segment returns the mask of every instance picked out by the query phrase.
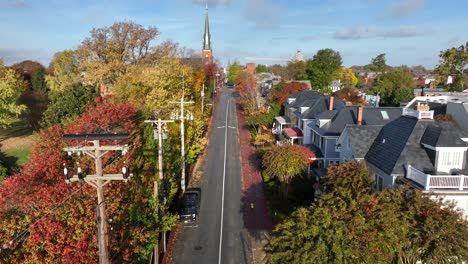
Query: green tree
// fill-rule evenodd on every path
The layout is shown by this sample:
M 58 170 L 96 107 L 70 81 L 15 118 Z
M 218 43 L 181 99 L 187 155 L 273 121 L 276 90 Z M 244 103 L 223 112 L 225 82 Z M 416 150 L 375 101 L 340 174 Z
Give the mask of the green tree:
M 308 165 L 313 154 L 308 148 L 297 145 L 285 144 L 281 145 L 276 145 L 265 154 L 262 159 L 262 164 L 265 168 L 265 172 L 277 178 L 282 184 L 285 197 L 287 197 L 289 186 L 293 178 L 304 172 Z
M 234 62 L 234 63 L 229 66 L 228 71 L 228 80 L 234 83 L 236 80 L 238 75 L 240 71 L 241 73 L 241 68 L 237 61 Z
M 45 80 L 45 69 L 42 67 L 40 67 L 31 74 L 31 86 L 33 90 L 38 91 L 45 91 L 47 88 Z
M 318 202 L 307 208 L 300 208 L 276 228 L 266 249 L 268 262 L 273 263 L 415 263 L 419 261 L 426 263 L 438 263 L 448 261 L 459 262 L 468 260 L 468 245 L 463 241 L 468 234 L 468 222 L 462 219 L 460 214 L 453 210 L 453 206 L 432 199 L 418 191 L 403 187 L 386 189 L 381 192 L 372 192 L 371 187 L 372 181 L 363 163 L 353 161 L 329 168 L 326 177 L 326 191 Z
M 449 75 L 453 77 L 452 84 L 449 84 L 449 89 L 453 91 L 462 91 L 464 86 L 464 77 L 466 74 L 466 69 L 468 65 L 468 42 L 463 45 L 457 48 L 454 47 L 440 52 L 440 64 L 436 67 L 435 71 L 439 76 L 439 81 L 445 81 Z
M 356 87 L 359 88 L 365 87 L 366 83 L 365 79 L 360 75 L 357 73 L 355 73 L 355 76 L 357 79 L 358 80 L 356 84 Z
M 333 80 L 339 77 L 340 71 L 342 67 L 342 59 L 339 52 L 335 51 L 331 49 L 322 49 L 317 52 L 314 56 L 312 60 L 308 60 L 306 66 L 306 72 L 311 82 L 313 89 L 320 89 L 329 86 Z
M 398 106 L 402 102 L 407 102 L 411 100 L 414 96 L 412 91 L 416 86 L 416 84 L 411 73 L 402 69 L 398 68 L 396 70 L 387 73 L 381 74 L 380 78 L 376 81 L 373 87 L 372 91 L 377 94 L 381 95 L 381 103 L 384 105 L 394 105 Z
M 286 79 L 297 80 L 304 80 L 309 78 L 307 78 L 306 67 L 306 62 L 304 61 L 289 61 L 286 66 L 286 70 L 288 74 L 288 78 Z
M 99 94 L 94 87 L 84 86 L 80 83 L 76 83 L 64 88 L 64 91 L 52 91 L 49 96 L 51 101 L 47 109 L 44 113 L 43 117 L 40 123 L 45 129 L 55 124 L 66 124 L 71 120 L 80 116 L 86 109 L 89 104 L 94 103 L 94 100 Z
M 387 67 L 385 55 L 387 54 L 383 53 L 381 54 L 380 54 L 374 58 L 371 59 L 371 63 L 369 68 L 373 71 L 377 72 L 378 73 L 384 73 Z
M 71 50 L 65 50 L 55 54 L 50 66 L 54 73 L 45 77 L 47 84 L 51 91 L 64 91 L 65 87 L 69 87 L 73 84 L 80 81 L 80 76 L 78 68 L 78 60 L 77 62 L 75 51 Z
M 15 70 L 6 68 L 4 67 L 0 67 L 0 128 L 8 126 L 12 120 L 12 119 L 17 117 L 21 114 L 25 112 L 27 108 L 26 106 L 18 103 L 19 98 L 24 91 L 26 87 L 26 85 L 22 78 Z
M 265 73 L 269 72 L 269 68 L 265 65 L 262 64 L 258 64 L 256 67 L 256 73 Z

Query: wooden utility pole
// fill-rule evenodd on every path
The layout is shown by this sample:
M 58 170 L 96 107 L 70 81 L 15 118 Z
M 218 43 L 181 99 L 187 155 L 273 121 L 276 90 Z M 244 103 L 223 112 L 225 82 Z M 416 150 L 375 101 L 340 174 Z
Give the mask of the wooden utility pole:
M 175 121 L 173 120 L 161 120 L 160 118 L 157 120 L 145 120 L 144 123 L 152 123 L 154 127 L 155 125 L 157 130 L 154 131 L 155 137 L 156 139 L 156 132 L 158 139 L 158 164 L 159 178 L 161 182 L 163 179 L 163 134 L 164 132 L 162 127 L 166 124 Z M 159 263 L 159 255 L 158 238 L 156 244 L 153 255 L 154 255 L 155 264 Z M 158 198 L 158 183 L 155 179 L 154 184 L 154 198 L 156 202 Z M 163 247 L 164 253 L 166 250 L 166 245 L 165 232 L 163 232 Z M 155 208 L 157 214 L 158 210 L 157 204 Z
M 77 167 L 77 175 L 69 176 L 67 167 L 64 170 L 65 178 L 67 182 L 83 181 L 97 189 L 97 212 L 98 232 L 99 254 L 99 264 L 106 264 L 110 263 L 108 248 L 108 242 L 107 221 L 105 207 L 105 199 L 103 189 L 105 185 L 114 180 L 123 180 L 126 182 L 131 175 L 127 167 L 122 168 L 122 174 L 103 174 L 102 161 L 102 157 L 111 151 L 121 151 L 125 154 L 128 150 L 128 146 L 101 146 L 100 140 L 124 140 L 128 139 L 128 134 L 122 134 L 67 134 L 63 136 L 64 140 L 85 140 L 85 146 L 81 146 L 67 147 L 62 150 L 66 151 L 70 155 L 74 153 L 83 153 L 91 157 L 95 160 L 95 165 L 96 175 L 84 175 L 81 167 Z M 93 142 L 93 146 L 87 146 L 88 142 Z
M 185 180 L 185 135 L 184 120 L 193 120 L 193 114 L 189 112 L 188 114 L 185 114 L 184 109 L 184 105 L 187 104 L 191 104 L 195 103 L 192 101 L 186 102 L 188 101 L 184 101 L 184 97 L 183 95 L 180 101 L 171 102 L 171 103 L 176 104 L 180 104 L 181 110 L 180 115 L 179 113 L 173 114 L 171 115 L 171 119 L 179 119 L 181 122 L 181 130 L 180 128 L 181 136 L 181 170 L 182 168 L 181 177 L 181 187 L 182 191 L 185 191 L 186 187 Z
M 202 97 L 201 100 L 202 98 L 201 107 L 201 111 L 203 117 L 204 114 L 204 98 L 205 94 L 204 92 L 205 86 L 204 82 L 202 86 L 201 97 Z

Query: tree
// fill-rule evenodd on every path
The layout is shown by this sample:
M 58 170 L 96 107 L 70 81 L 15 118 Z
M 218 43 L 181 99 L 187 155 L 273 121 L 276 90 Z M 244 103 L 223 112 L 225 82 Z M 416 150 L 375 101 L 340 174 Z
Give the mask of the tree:
M 308 77 L 311 81 L 312 87 L 314 89 L 320 89 L 329 86 L 334 79 L 338 78 L 342 65 L 342 59 L 339 52 L 335 51 L 331 49 L 322 49 L 317 52 L 314 56 L 312 60 L 307 60 L 306 71 Z
M 227 72 L 228 70 L 228 80 L 234 83 L 237 78 L 237 74 L 238 75 L 240 71 L 241 73 L 241 68 L 237 61 L 234 62 L 234 63 L 229 66 Z
M 267 66 L 262 64 L 258 64 L 256 67 L 256 72 L 259 73 L 268 73 L 269 71 L 268 67 Z
M 399 106 L 401 102 L 407 102 L 411 100 L 414 96 L 412 91 L 416 86 L 416 84 L 411 73 L 398 68 L 392 72 L 381 74 L 380 78 L 376 82 L 373 87 L 372 91 L 377 94 L 380 94 L 381 98 L 381 103 L 384 105 L 394 105 Z
M 309 78 L 307 78 L 306 67 L 306 62 L 304 61 L 289 61 L 286 66 L 286 70 L 288 74 L 288 78 L 285 78 L 285 80 L 305 80 Z
M 445 81 L 448 76 L 452 76 L 453 80 L 452 84 L 449 84 L 449 90 L 454 91 L 462 91 L 464 86 L 464 78 L 468 64 L 468 42 L 463 45 L 457 48 L 454 47 L 440 52 L 440 64 L 436 67 L 435 71 L 439 76 L 439 81 Z
M 362 88 L 365 87 L 366 83 L 366 81 L 362 76 L 357 73 L 355 73 L 355 76 L 357 79 L 356 87 L 358 88 Z
M 367 103 L 366 102 L 363 98 L 360 91 L 354 88 L 343 88 L 333 94 L 338 99 L 345 101 L 351 102 L 354 105 L 364 105 Z
M 115 84 L 118 78 L 124 74 L 128 65 L 135 65 L 144 62 L 151 50 L 150 44 L 159 33 L 158 29 L 154 27 L 150 27 L 146 28 L 133 22 L 117 22 L 109 27 L 95 28 L 91 30 L 91 36 L 86 38 L 79 47 L 77 51 L 77 57 L 79 61 L 79 72 L 84 72 L 83 79 L 94 84 Z
M 468 222 L 462 219 L 460 214 L 454 211 L 451 206 L 432 199 L 418 191 L 403 187 L 386 189 L 381 192 L 372 192 L 371 187 L 372 181 L 363 163 L 353 161 L 328 168 L 325 184 L 325 192 L 316 203 L 307 208 L 300 208 L 276 228 L 266 249 L 268 262 L 275 263 L 413 263 L 419 261 L 426 263 L 452 261 L 459 262 L 468 259 L 467 245 L 462 241 L 468 233 Z
M 80 73 L 78 69 L 79 65 L 76 56 L 76 52 L 72 50 L 65 50 L 55 54 L 51 63 L 50 67 L 53 73 L 45 77 L 46 82 L 51 91 L 64 91 L 66 87 L 72 87 L 73 84 L 80 81 Z
M 265 154 L 262 159 L 262 164 L 265 168 L 265 172 L 272 176 L 277 178 L 282 183 L 284 195 L 287 197 L 289 184 L 294 177 L 296 177 L 305 171 L 311 160 L 314 156 L 314 153 L 307 148 L 299 145 L 284 144 L 282 145 L 276 145 Z
M 381 54 L 380 54 L 374 58 L 371 59 L 370 69 L 378 73 L 384 73 L 387 67 L 385 55 L 387 54 L 383 53 Z
M 0 67 L 0 128 L 5 127 L 9 125 L 13 118 L 15 118 L 26 111 L 26 106 L 18 103 L 19 98 L 26 88 L 26 85 L 19 74 L 17 74 L 15 70 L 6 68 L 4 67 Z
M 78 117 L 83 113 L 90 104 L 94 103 L 94 100 L 99 94 L 94 87 L 84 86 L 80 83 L 75 83 L 67 87 L 63 87 L 64 91 L 53 91 L 50 95 L 50 99 L 51 101 L 41 120 L 41 126 L 47 128 L 55 124 L 65 124 Z
M 309 88 L 306 83 L 293 81 L 288 83 L 282 82 L 273 90 L 272 95 L 273 100 L 277 103 L 280 104 L 284 103 L 287 99 L 289 95 L 301 92 L 301 91 L 308 90 Z
M 46 83 L 45 80 L 45 69 L 42 67 L 34 71 L 31 75 L 31 86 L 33 90 L 38 91 L 46 91 L 47 89 Z
M 255 77 L 250 73 L 246 71 L 242 71 L 238 73 L 234 83 L 235 84 L 235 88 L 241 98 L 240 103 L 245 114 L 248 115 L 258 110 L 257 107 L 257 97 Z
M 340 75 L 340 80 L 341 78 L 344 87 L 356 87 L 357 83 L 358 83 L 358 79 L 355 74 L 351 68 L 342 68 Z

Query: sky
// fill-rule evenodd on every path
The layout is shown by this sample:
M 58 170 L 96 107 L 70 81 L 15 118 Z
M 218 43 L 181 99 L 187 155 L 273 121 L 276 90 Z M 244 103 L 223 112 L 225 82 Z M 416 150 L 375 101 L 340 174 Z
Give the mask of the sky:
M 467 41 L 468 15 L 468 1 L 463 0 L 256 0 L 208 0 L 213 56 L 223 65 L 236 60 L 242 63 L 252 62 L 270 65 L 278 63 L 283 64 L 300 49 L 306 59 L 311 58 L 319 49 L 330 48 L 340 52 L 345 67 L 367 64 L 380 53 L 386 53 L 387 64 L 394 66 L 403 65 L 422 65 L 431 69 L 438 64 L 440 51 L 452 47 L 458 47 Z M 47 67 L 55 53 L 67 49 L 76 49 L 88 35 L 91 29 L 111 26 L 114 22 L 133 21 L 146 27 L 155 25 L 161 33 L 152 44 L 156 45 L 169 39 L 185 47 L 201 52 L 203 37 L 205 9 L 205 0 L 135 0 L 131 1 L 109 0 L 0 0 L 0 56 L 7 66 L 27 59 L 38 61 Z

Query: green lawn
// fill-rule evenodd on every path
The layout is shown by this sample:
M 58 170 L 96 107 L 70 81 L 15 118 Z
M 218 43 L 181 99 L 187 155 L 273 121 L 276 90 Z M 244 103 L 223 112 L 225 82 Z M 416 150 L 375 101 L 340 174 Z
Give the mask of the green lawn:
M 0 159 L 3 163 L 10 171 L 18 168 L 29 161 L 29 157 L 31 150 L 33 139 L 32 133 L 33 131 L 27 121 L 22 119 L 20 120 L 14 121 L 10 127 L 4 129 L 0 129 Z

